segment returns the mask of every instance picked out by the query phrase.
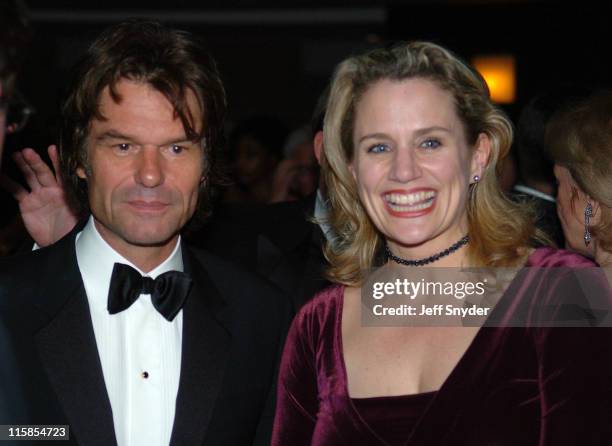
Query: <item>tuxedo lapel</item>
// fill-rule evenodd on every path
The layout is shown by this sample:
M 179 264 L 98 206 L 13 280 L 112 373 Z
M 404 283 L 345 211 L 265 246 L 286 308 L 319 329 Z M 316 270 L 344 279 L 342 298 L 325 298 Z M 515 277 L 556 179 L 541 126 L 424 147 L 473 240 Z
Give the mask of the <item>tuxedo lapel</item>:
M 70 435 L 75 437 L 79 444 L 96 445 L 116 445 L 110 402 L 107 395 L 85 291 L 77 264 L 74 246 L 74 236 L 66 238 L 56 246 L 57 256 L 50 256 L 49 264 L 45 271 L 45 278 L 40 282 L 45 288 L 39 293 L 41 297 L 39 308 L 52 319 L 36 335 L 36 342 L 44 369 L 66 415 L 71 429 Z
M 187 247 L 183 246 L 185 271 L 191 274 L 193 281 L 193 286 L 183 309 L 183 329 L 181 375 L 176 405 L 176 413 L 170 445 L 197 445 L 203 443 L 216 401 L 221 388 L 230 348 L 231 337 L 227 327 L 228 310 L 221 296 L 202 266 L 189 251 Z
M 313 295 L 330 284 L 328 280 L 324 278 L 324 270 L 327 263 L 323 254 L 323 240 L 324 236 L 320 228 L 316 225 L 312 224 L 311 233 L 308 241 L 305 245 L 306 256 L 300 278 L 299 284 L 296 288 L 296 298 L 297 302 L 295 308 L 296 310 L 300 308 L 313 297 Z
M 299 280 L 302 264 L 301 251 L 293 252 L 285 252 L 264 234 L 259 234 L 257 240 L 257 272 L 278 286 L 279 288 L 288 293 L 293 293 L 296 284 Z
M 323 277 L 323 270 L 326 263 L 322 251 L 324 237 L 319 226 L 311 221 L 315 204 L 314 197 L 294 203 L 286 203 L 276 217 L 268 216 L 270 223 L 266 225 L 264 229 L 257 239 L 257 272 L 275 284 L 291 298 L 295 312 L 317 292 L 329 284 Z

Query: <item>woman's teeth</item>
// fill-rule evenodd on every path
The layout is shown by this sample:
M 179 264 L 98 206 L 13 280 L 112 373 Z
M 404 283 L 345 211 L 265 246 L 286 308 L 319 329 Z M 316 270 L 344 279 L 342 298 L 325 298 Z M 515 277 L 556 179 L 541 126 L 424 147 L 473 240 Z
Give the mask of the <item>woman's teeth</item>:
M 421 191 L 416 193 L 406 194 L 401 194 L 393 193 L 384 195 L 384 199 L 392 210 L 402 212 L 406 212 L 422 210 L 432 206 L 436 193 L 433 191 Z

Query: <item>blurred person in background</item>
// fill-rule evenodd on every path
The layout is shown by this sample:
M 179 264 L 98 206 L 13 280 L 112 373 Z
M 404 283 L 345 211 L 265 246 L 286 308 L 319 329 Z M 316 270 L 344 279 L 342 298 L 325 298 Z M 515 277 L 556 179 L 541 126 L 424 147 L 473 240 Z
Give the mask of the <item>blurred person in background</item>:
M 273 203 L 287 201 L 293 201 L 305 198 L 315 192 L 318 186 L 319 174 L 319 168 L 315 154 L 313 143 L 314 136 L 309 126 L 303 126 L 290 133 L 283 149 L 284 156 L 283 160 L 279 163 L 274 174 L 272 192 L 270 202 Z
M 564 247 L 563 232 L 557 215 L 555 202 L 556 190 L 556 184 L 553 169 L 553 162 L 545 148 L 545 139 L 546 127 L 552 115 L 566 104 L 587 95 L 588 90 L 577 86 L 558 86 L 540 94 L 533 98 L 522 110 L 518 121 L 516 143 L 518 166 L 519 182 L 513 188 L 511 197 L 516 200 L 532 204 L 538 216 L 536 222 L 539 228 L 549 235 L 558 247 Z
M 15 141 L 11 136 L 24 130 L 34 111 L 19 90 L 17 84 L 17 74 L 24 61 L 25 49 L 31 39 L 32 34 L 23 2 L 11 0 L 7 0 L 0 5 L 0 165 L 3 165 L 2 158 L 7 157 L 7 149 L 14 147 Z M 4 211 L 0 214 L 0 257 L 13 254 L 32 245 L 27 240 L 27 232 L 8 195 L 2 194 L 0 198 L 0 205 Z M 14 167 L 5 161 L 0 183 L 4 183 L 4 172 Z M 7 135 L 9 140 L 4 141 Z
M 16 78 L 18 70 L 24 57 L 24 50 L 31 37 L 31 33 L 24 6 L 19 0 L 3 0 L 0 4 L 0 167 L 2 159 L 5 134 L 19 130 L 24 125 L 27 118 L 27 111 L 16 90 Z M 23 386 L 18 370 L 12 366 L 12 362 L 9 358 L 14 358 L 13 344 L 9 333 L 0 321 L 0 356 L 6 360 L 0 362 L 0 382 L 7 385 L 0 386 L 0 424 L 6 424 L 9 420 L 18 419 L 26 414 L 24 395 L 26 390 Z
M 265 116 L 251 118 L 238 122 L 230 134 L 229 143 L 231 162 L 231 179 L 232 183 L 224 195 L 224 201 L 230 203 L 249 204 L 253 205 L 269 203 L 272 195 L 272 179 L 274 171 L 282 158 L 283 145 L 287 135 L 287 131 L 283 123 L 277 118 Z
M 322 167 L 329 198 L 328 221 L 336 235 L 333 244 L 327 244 L 328 277 L 336 283 L 305 304 L 292 322 L 280 368 L 277 406 L 272 445 L 393 445 L 410 444 L 487 445 L 600 445 L 612 436 L 609 385 L 612 375 L 612 343 L 602 330 L 555 328 L 529 325 L 543 303 L 554 308 L 563 303 L 562 291 L 579 291 L 573 272 L 551 281 L 546 266 L 593 267 L 593 263 L 581 256 L 547 247 L 548 239 L 536 226 L 529 207 L 508 200 L 499 186 L 496 167 L 510 148 L 513 128 L 504 114 L 491 103 L 485 82 L 479 74 L 444 48 L 428 42 L 413 42 L 352 57 L 339 64 L 332 81 L 325 119 Z M 526 329 L 509 326 L 399 326 L 371 327 L 362 325 L 362 287 L 371 268 L 400 269 L 407 275 L 424 266 L 443 282 L 446 268 L 513 267 L 520 272 L 505 284 L 503 294 L 489 317 L 500 322 L 525 315 Z M 526 266 L 546 270 L 541 274 L 529 274 Z
M 4 0 L 0 5 L 0 163 L 2 154 L 5 134 L 21 130 L 29 113 L 25 103 L 16 89 L 16 79 L 18 70 L 24 58 L 24 50 L 30 39 L 31 33 L 23 3 L 18 0 Z
M 308 195 L 297 200 L 279 202 L 246 210 L 242 208 L 229 211 L 227 207 L 214 215 L 210 222 L 195 235 L 194 240 L 198 245 L 232 261 L 239 263 L 249 270 L 254 271 L 265 277 L 279 287 L 291 301 L 295 311 L 299 310 L 315 293 L 329 284 L 322 273 L 327 263 L 323 255 L 322 248 L 324 241 L 333 242 L 333 234 L 327 220 L 327 201 L 324 181 L 322 177 L 318 176 L 317 188 Z M 299 148 L 304 158 L 320 160 L 323 137 L 323 122 L 327 97 L 327 90 L 319 98 L 311 119 L 310 141 L 303 141 Z
M 609 272 L 612 266 L 612 90 L 597 92 L 589 97 L 556 113 L 552 118 L 546 133 L 546 146 L 554 162 L 554 173 L 558 183 L 557 202 L 557 210 L 564 234 L 567 248 L 592 258 Z

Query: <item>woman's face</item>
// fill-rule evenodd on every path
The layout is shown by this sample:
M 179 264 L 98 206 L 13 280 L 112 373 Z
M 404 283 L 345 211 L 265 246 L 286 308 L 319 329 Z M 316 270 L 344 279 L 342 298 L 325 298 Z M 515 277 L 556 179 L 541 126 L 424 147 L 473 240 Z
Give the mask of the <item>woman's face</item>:
M 568 169 L 557 164 L 554 165 L 554 174 L 558 184 L 556 206 L 557 204 L 557 211 L 562 227 L 566 242 L 566 247 L 582 254 L 592 257 L 594 244 L 590 243 L 588 247 L 584 244 L 584 212 L 587 202 L 586 196 L 580 189 L 574 181 Z
M 412 258 L 428 256 L 445 249 L 464 236 L 468 229 L 466 205 L 469 186 L 475 174 L 482 176 L 490 151 L 489 140 L 484 134 L 480 135 L 475 150 L 468 146 L 463 124 L 456 112 L 452 96 L 432 81 L 416 78 L 401 81 L 381 80 L 371 86 L 357 103 L 353 135 L 354 157 L 351 168 L 357 183 L 360 198 L 373 223 L 384 234 L 393 252 Z

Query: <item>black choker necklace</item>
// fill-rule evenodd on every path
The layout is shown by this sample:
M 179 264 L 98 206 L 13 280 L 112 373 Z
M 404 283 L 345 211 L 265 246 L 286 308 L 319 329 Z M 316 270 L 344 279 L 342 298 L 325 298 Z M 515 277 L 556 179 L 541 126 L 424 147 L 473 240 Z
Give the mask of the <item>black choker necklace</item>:
M 385 251 L 387 258 L 392 260 L 397 263 L 408 266 L 422 266 L 427 264 L 432 263 L 458 250 L 459 248 L 468 243 L 469 239 L 468 234 L 448 248 L 443 251 L 426 258 L 417 260 L 410 260 L 401 258 L 396 256 L 392 254 L 388 246 L 385 243 Z

